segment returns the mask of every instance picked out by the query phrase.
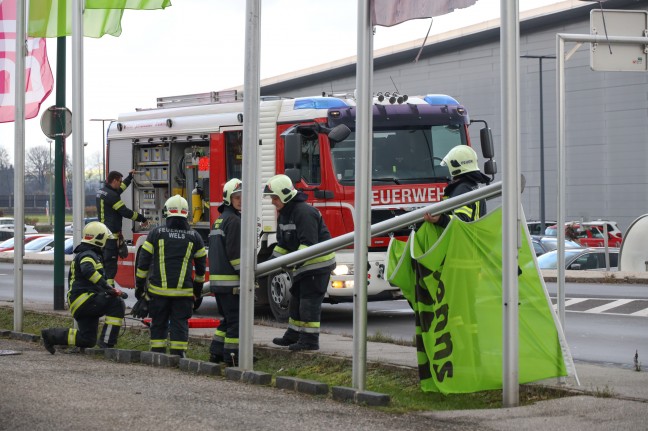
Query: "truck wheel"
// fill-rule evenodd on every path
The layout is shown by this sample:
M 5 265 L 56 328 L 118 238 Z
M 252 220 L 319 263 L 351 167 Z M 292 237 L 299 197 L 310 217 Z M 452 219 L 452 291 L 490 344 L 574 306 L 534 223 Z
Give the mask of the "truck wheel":
M 287 322 L 289 317 L 289 304 L 291 296 L 289 291 L 290 287 L 290 279 L 287 273 L 283 272 L 275 273 L 267 277 L 268 300 L 272 314 L 278 322 Z

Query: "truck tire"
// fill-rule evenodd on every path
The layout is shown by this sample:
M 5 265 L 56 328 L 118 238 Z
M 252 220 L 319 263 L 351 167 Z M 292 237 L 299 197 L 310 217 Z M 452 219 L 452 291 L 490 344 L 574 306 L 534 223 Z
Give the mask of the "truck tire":
M 287 322 L 289 317 L 289 306 L 291 295 L 289 290 L 290 288 L 289 278 L 287 273 L 283 271 L 272 274 L 267 277 L 267 293 L 268 301 L 272 314 L 278 322 Z

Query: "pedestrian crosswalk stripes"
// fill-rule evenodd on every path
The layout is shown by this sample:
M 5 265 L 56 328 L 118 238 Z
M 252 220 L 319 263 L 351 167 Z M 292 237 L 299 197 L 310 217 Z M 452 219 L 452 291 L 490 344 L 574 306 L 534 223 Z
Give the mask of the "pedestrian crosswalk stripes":
M 606 314 L 623 315 L 643 317 L 648 317 L 648 300 L 644 299 L 587 298 L 586 298 L 565 298 L 565 312 L 571 312 L 597 314 Z M 557 298 L 551 297 L 552 303 L 555 309 L 557 309 Z

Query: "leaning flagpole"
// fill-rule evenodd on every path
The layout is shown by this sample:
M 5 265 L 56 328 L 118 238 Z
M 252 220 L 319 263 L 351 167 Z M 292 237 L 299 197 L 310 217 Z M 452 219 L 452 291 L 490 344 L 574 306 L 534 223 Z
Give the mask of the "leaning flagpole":
M 27 51 L 26 36 L 26 0 L 16 0 L 16 31 L 15 68 L 14 72 L 15 82 L 14 140 L 14 235 L 15 239 L 14 244 L 14 330 L 22 333 L 23 325 L 23 271 L 24 235 L 17 236 L 16 233 L 23 229 L 24 223 L 24 184 L 25 162 L 25 90 L 26 86 L 25 69 Z

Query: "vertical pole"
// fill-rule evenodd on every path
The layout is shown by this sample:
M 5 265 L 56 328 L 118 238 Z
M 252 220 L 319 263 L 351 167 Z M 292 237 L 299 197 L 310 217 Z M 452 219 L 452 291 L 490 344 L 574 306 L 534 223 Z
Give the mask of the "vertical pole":
M 557 142 L 557 211 L 557 239 L 558 243 L 557 254 L 558 269 L 557 276 L 557 294 L 558 316 L 561 326 L 565 332 L 565 252 L 564 242 L 565 238 L 565 131 L 565 106 L 564 93 L 565 89 L 564 78 L 564 41 L 558 33 L 557 38 L 557 56 L 556 70 L 557 76 L 556 80 L 558 109 L 557 114 L 557 129 L 558 133 Z
M 14 314 L 13 319 L 15 331 L 22 332 L 23 326 L 23 274 L 24 232 L 24 204 L 25 143 L 25 90 L 26 86 L 25 69 L 25 59 L 27 54 L 26 37 L 26 9 L 25 0 L 16 0 L 16 39 L 14 81 L 15 79 L 15 113 L 14 120 L 15 124 L 14 133 L 15 138 L 14 147 L 14 194 L 15 198 L 14 205 L 14 254 Z
M 239 367 L 245 370 L 253 370 L 253 333 L 255 272 L 256 264 L 256 247 L 248 247 L 248 245 L 257 243 L 256 232 L 256 210 L 260 195 L 260 187 L 258 187 L 258 162 L 260 90 L 260 39 L 261 13 L 260 0 L 246 0 L 246 7 L 244 87 L 243 162 L 243 178 L 241 240 L 242 246 L 240 280 L 241 284 L 240 297 L 239 356 Z
M 369 4 L 369 0 L 358 0 L 357 49 L 357 70 L 356 74 L 357 102 L 357 109 L 355 163 L 356 180 L 355 185 L 355 210 L 356 218 L 354 222 L 355 239 L 354 244 L 354 282 L 353 349 L 352 383 L 354 388 L 358 390 L 364 390 L 366 385 L 367 335 L 367 261 L 371 219 L 370 214 L 370 199 L 372 152 L 372 96 L 371 92 L 372 82 L 373 38 Z
M 49 174 L 48 178 L 49 186 L 49 199 L 48 204 L 49 224 L 51 228 L 53 224 L 53 207 L 52 200 L 53 190 L 53 186 L 52 181 L 53 183 L 52 158 L 52 145 L 53 139 L 47 139 L 49 146 Z
M 540 115 L 540 197 L 541 233 L 539 234 L 543 235 L 546 227 L 545 198 L 545 174 L 544 151 L 544 127 L 543 94 L 543 68 L 542 64 L 543 58 L 541 55 L 539 58 L 539 93 Z
M 501 83 L 503 155 L 506 168 L 504 172 L 503 191 L 502 273 L 503 301 L 503 407 L 513 407 L 519 405 L 519 347 L 518 338 L 519 334 L 518 297 L 518 258 L 520 223 L 520 184 L 518 147 L 519 139 L 519 12 L 518 0 L 501 0 Z
M 72 72 L 73 94 L 72 107 L 73 114 L 72 118 L 73 158 L 73 230 L 74 244 L 80 243 L 82 235 L 85 202 L 84 181 L 84 109 L 83 40 L 83 12 L 84 0 L 73 0 L 72 15 Z M 63 242 L 61 237 L 61 249 L 63 246 Z
M 100 180 L 100 184 L 104 182 L 106 179 L 106 171 L 105 173 L 106 167 L 105 163 L 106 147 L 106 142 L 107 136 L 106 138 L 105 123 L 106 120 L 102 120 L 102 173 L 102 177 Z
M 55 238 L 54 257 L 54 279 L 53 294 L 54 310 L 64 310 L 64 295 L 65 291 L 64 276 L 65 265 L 63 245 L 64 241 L 65 205 L 64 199 L 65 193 L 65 156 L 64 147 L 65 143 L 64 132 L 64 125 L 62 121 L 56 122 L 55 152 L 54 161 L 55 165 L 54 182 L 54 196 L 55 201 L 54 208 L 56 212 L 54 216 L 54 234 Z M 61 114 L 66 102 L 66 37 L 57 37 L 56 107 L 57 111 Z M 65 16 L 65 2 L 59 2 L 59 16 Z

